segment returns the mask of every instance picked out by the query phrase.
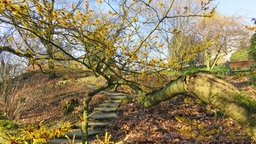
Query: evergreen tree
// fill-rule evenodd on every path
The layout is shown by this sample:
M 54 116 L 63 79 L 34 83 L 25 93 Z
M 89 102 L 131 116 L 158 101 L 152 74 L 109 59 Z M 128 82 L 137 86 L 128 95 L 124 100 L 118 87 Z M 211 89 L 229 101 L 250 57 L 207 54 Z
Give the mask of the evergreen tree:
M 256 33 L 254 33 L 251 38 L 250 43 L 251 43 L 250 46 L 250 55 L 256 62 Z
M 256 60 L 256 31 L 252 36 L 250 42 L 250 55 L 254 60 L 255 62 Z M 255 22 L 253 23 L 256 24 L 256 19 L 254 18 L 251 20 Z

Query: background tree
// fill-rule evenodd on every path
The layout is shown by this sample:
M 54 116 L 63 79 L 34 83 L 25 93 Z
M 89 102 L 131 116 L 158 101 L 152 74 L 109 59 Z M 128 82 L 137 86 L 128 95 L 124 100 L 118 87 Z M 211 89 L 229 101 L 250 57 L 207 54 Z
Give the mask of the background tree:
M 182 68 L 184 66 L 190 65 L 194 63 L 196 60 L 196 56 L 198 56 L 193 54 L 200 52 L 205 47 L 202 45 L 209 45 L 206 43 L 200 43 L 199 38 L 195 35 L 192 34 L 194 27 L 192 23 L 196 22 L 198 17 L 193 16 L 189 17 L 183 16 L 181 17 L 176 17 L 172 19 L 167 20 L 167 22 L 163 25 L 168 28 L 164 32 L 163 30 L 161 34 L 165 40 L 164 44 L 165 43 L 168 43 L 167 48 L 168 46 L 168 58 L 171 59 L 178 59 L 175 61 L 178 61 L 179 65 L 178 67 Z M 193 13 L 193 11 L 200 11 L 202 4 L 201 6 L 201 1 L 189 0 L 187 1 L 182 1 L 175 3 L 172 12 L 174 14 Z M 206 10 L 209 7 L 205 7 Z
M 204 56 L 203 58 L 204 62 L 206 65 L 208 70 L 212 70 L 220 58 L 227 55 L 231 52 L 238 49 L 240 47 L 244 47 L 244 43 L 249 43 L 245 41 L 248 41 L 249 32 L 243 27 L 242 23 L 239 22 L 239 18 L 230 17 L 224 16 L 220 14 L 217 14 L 211 18 L 199 18 L 197 22 L 195 23 L 194 27 L 194 34 L 195 36 L 200 38 L 200 41 L 204 42 L 205 41 L 211 41 L 212 45 L 207 48 L 203 51 Z
M 18 55 L 27 57 L 32 64 L 40 65 L 41 69 L 43 64 L 44 66 L 44 61 L 47 61 L 48 69 L 50 78 L 56 77 L 54 66 L 55 64 L 55 60 L 65 60 L 68 58 L 60 58 L 60 50 L 57 49 L 56 46 L 52 45 L 51 42 L 55 42 L 64 41 L 61 43 L 64 44 L 67 39 L 60 37 L 61 33 L 61 27 L 60 23 L 65 23 L 62 18 L 70 17 L 73 11 L 72 10 L 77 9 L 82 2 L 79 2 L 73 6 L 69 15 L 64 15 L 65 5 L 62 5 L 54 0 L 45 0 L 37 1 L 31 0 L 29 1 L 20 2 L 16 1 L 9 1 L 4 2 L 3 9 L 1 13 L 1 22 L 8 26 L 13 28 L 16 32 L 9 36 L 9 38 L 14 40 L 18 38 L 23 40 L 15 44 L 20 46 L 14 46 L 12 41 L 8 43 L 9 48 L 5 50 L 14 51 Z M 68 51 L 72 50 L 66 46 L 62 45 L 62 49 L 68 49 Z M 58 12 L 59 18 L 57 15 Z
M 256 33 L 254 33 L 251 38 L 250 42 L 250 46 L 249 49 L 250 49 L 249 53 L 252 59 L 254 59 L 255 62 L 256 60 Z
M 16 88 L 17 88 L 16 83 L 18 81 L 14 81 L 14 78 L 23 72 L 26 67 L 26 64 L 24 60 L 10 53 L 8 53 L 4 52 L 0 54 L 0 62 L 1 60 L 0 67 L 0 81 L 1 91 L 0 89 L 1 94 L 1 98 L 3 101 L 5 105 L 4 111 L 5 109 L 5 114 L 8 115 L 8 110 L 10 99 L 9 94 L 15 92 Z
M 17 82 L 14 78 L 23 73 L 25 69 L 27 66 L 27 61 L 23 58 L 18 57 L 11 53 L 1 51 L 0 54 L 0 87 L 1 99 L 4 103 L 4 109 L 5 115 L 9 116 L 8 112 L 9 104 L 11 97 L 9 97 L 9 94 L 15 92 L 17 85 L 16 87 Z M 0 45 L 4 45 L 10 42 L 12 42 L 15 44 L 16 44 L 14 40 L 9 36 L 13 35 L 14 31 L 13 29 L 7 26 L 2 25 L 0 25 L 6 29 L 4 29 L 1 30 L 0 39 Z

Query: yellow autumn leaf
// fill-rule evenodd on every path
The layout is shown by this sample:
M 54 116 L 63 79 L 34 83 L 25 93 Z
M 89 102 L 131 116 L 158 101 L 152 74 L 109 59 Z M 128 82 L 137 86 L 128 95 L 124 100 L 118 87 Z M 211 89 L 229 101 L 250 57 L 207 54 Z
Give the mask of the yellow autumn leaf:
M 190 98 L 185 98 L 184 101 L 184 103 L 188 104 L 192 102 L 192 99 Z
M 182 123 L 186 120 L 184 118 L 179 116 L 175 116 L 175 119 L 180 123 Z
M 13 41 L 13 37 L 11 35 L 8 39 L 9 42 L 12 42 Z
M 97 0 L 97 3 L 100 4 L 102 3 L 102 0 Z
M 164 3 L 162 2 L 158 2 L 158 5 L 160 8 L 164 6 Z
M 165 44 L 161 43 L 160 42 L 159 47 L 163 47 L 164 45 Z
M 134 16 L 132 19 L 132 22 L 136 22 L 137 20 L 136 16 L 135 18 Z
M 2 3 L 0 3 L 0 13 L 4 11 L 4 4 Z

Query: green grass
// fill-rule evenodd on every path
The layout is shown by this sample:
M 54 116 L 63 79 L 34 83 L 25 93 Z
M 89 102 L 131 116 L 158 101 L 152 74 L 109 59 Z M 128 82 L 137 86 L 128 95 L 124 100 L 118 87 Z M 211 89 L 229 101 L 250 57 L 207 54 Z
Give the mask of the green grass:
M 249 53 L 249 49 L 247 48 L 243 48 L 245 49 L 240 49 L 234 53 L 232 55 L 230 59 L 232 61 L 241 61 L 250 59 Z
M 207 67 L 205 66 L 192 66 L 186 67 L 178 71 L 175 72 L 178 73 L 181 75 L 183 75 L 192 74 L 198 72 L 205 72 L 213 74 L 226 75 L 229 73 L 229 68 L 225 66 L 221 65 L 217 66 L 215 66 L 211 71 L 207 70 Z M 170 75 L 174 75 L 175 71 L 170 71 L 169 73 Z

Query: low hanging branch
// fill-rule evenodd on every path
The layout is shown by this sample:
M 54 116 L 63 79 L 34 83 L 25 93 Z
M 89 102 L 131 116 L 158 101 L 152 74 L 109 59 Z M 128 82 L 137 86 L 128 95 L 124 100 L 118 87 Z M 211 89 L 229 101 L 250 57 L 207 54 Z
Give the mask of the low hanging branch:
M 147 96 L 143 96 L 141 99 L 141 103 L 146 107 L 149 107 L 157 104 L 162 101 L 170 99 L 180 94 L 193 94 L 198 98 L 205 102 L 213 105 L 220 109 L 220 110 L 240 124 L 245 131 L 250 136 L 256 141 L 256 102 L 253 100 L 246 97 L 242 95 L 238 89 L 231 84 L 225 81 L 210 74 L 204 73 L 196 73 L 181 77 L 173 81 L 168 84 L 162 89 Z

